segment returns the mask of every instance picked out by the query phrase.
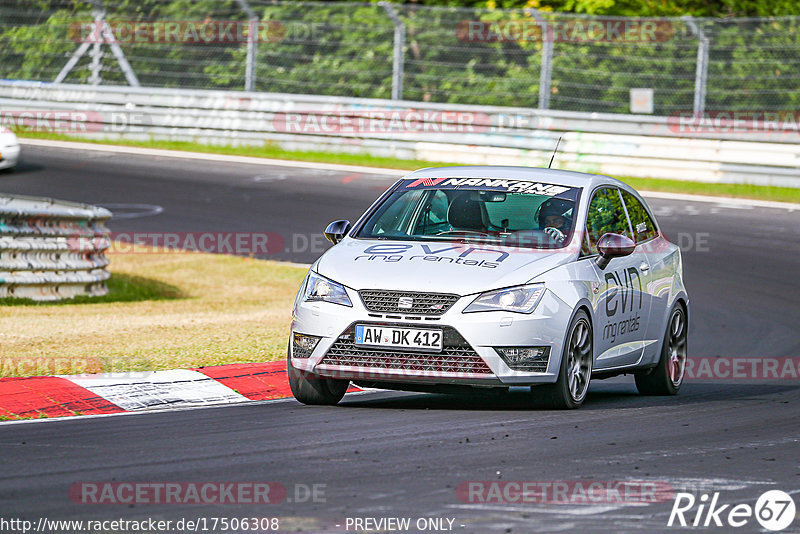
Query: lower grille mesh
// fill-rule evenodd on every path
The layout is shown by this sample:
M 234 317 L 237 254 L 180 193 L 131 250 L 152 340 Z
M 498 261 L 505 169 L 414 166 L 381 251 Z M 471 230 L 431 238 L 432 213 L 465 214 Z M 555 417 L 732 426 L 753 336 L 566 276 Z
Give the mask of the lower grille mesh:
M 353 366 L 369 368 L 417 371 L 450 372 L 481 374 L 491 374 L 491 369 L 457 331 L 450 327 L 444 327 L 443 332 L 444 347 L 441 353 L 434 353 L 388 349 L 379 349 L 357 346 L 353 341 L 354 327 L 351 326 L 330 348 L 320 363 L 324 365 Z

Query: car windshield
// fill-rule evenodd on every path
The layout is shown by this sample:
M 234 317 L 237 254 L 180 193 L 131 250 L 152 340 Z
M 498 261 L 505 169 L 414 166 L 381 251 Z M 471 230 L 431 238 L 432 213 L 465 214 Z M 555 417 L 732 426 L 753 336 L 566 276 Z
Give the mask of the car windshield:
M 429 179 L 407 179 L 377 207 L 362 226 L 356 237 L 363 238 L 405 240 L 444 240 L 475 241 L 494 245 L 533 248 L 560 248 L 567 244 L 573 231 L 576 202 L 581 191 L 577 188 L 520 180 L 496 179 L 433 178 Z

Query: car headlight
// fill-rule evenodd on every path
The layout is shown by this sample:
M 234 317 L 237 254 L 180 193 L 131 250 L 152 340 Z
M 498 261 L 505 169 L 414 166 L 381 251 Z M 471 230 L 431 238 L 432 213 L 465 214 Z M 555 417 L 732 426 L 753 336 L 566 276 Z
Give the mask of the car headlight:
M 314 272 L 310 272 L 308 278 L 305 288 L 304 296 L 303 300 L 307 302 L 314 301 L 320 301 L 329 302 L 346 306 L 353 307 L 344 287 L 340 284 L 324 277 Z
M 505 311 L 521 313 L 530 313 L 534 310 L 545 290 L 545 285 L 540 283 L 514 287 L 482 293 L 470 304 L 466 307 L 463 313 L 490 311 Z

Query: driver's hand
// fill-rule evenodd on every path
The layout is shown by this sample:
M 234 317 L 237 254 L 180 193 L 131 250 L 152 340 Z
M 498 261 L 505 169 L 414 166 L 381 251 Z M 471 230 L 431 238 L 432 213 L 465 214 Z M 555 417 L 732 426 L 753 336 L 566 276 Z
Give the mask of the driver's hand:
M 564 233 L 558 229 L 553 227 L 546 227 L 543 231 L 550 237 L 557 242 L 560 243 L 564 241 L 566 237 Z

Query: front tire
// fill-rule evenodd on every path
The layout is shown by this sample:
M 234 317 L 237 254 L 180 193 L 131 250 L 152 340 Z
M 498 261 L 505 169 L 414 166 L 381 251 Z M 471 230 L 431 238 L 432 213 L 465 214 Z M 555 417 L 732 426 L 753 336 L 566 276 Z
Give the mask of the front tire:
M 580 407 L 585 399 L 591 378 L 593 359 L 593 336 L 591 323 L 586 312 L 581 310 L 574 316 L 569 328 L 556 384 L 532 388 L 532 394 L 537 395 L 543 392 L 543 400 L 549 405 L 558 409 L 574 409 Z
M 349 380 L 343 380 L 327 378 L 295 368 L 292 364 L 291 346 L 287 355 L 287 370 L 291 390 L 294 397 L 300 402 L 307 405 L 336 405 L 343 397 L 349 386 Z
M 648 372 L 635 374 L 636 387 L 640 394 L 654 396 L 675 395 L 681 387 L 684 376 L 688 352 L 687 345 L 688 324 L 686 311 L 682 305 L 678 302 L 671 312 L 664 338 L 661 356 L 656 367 Z

